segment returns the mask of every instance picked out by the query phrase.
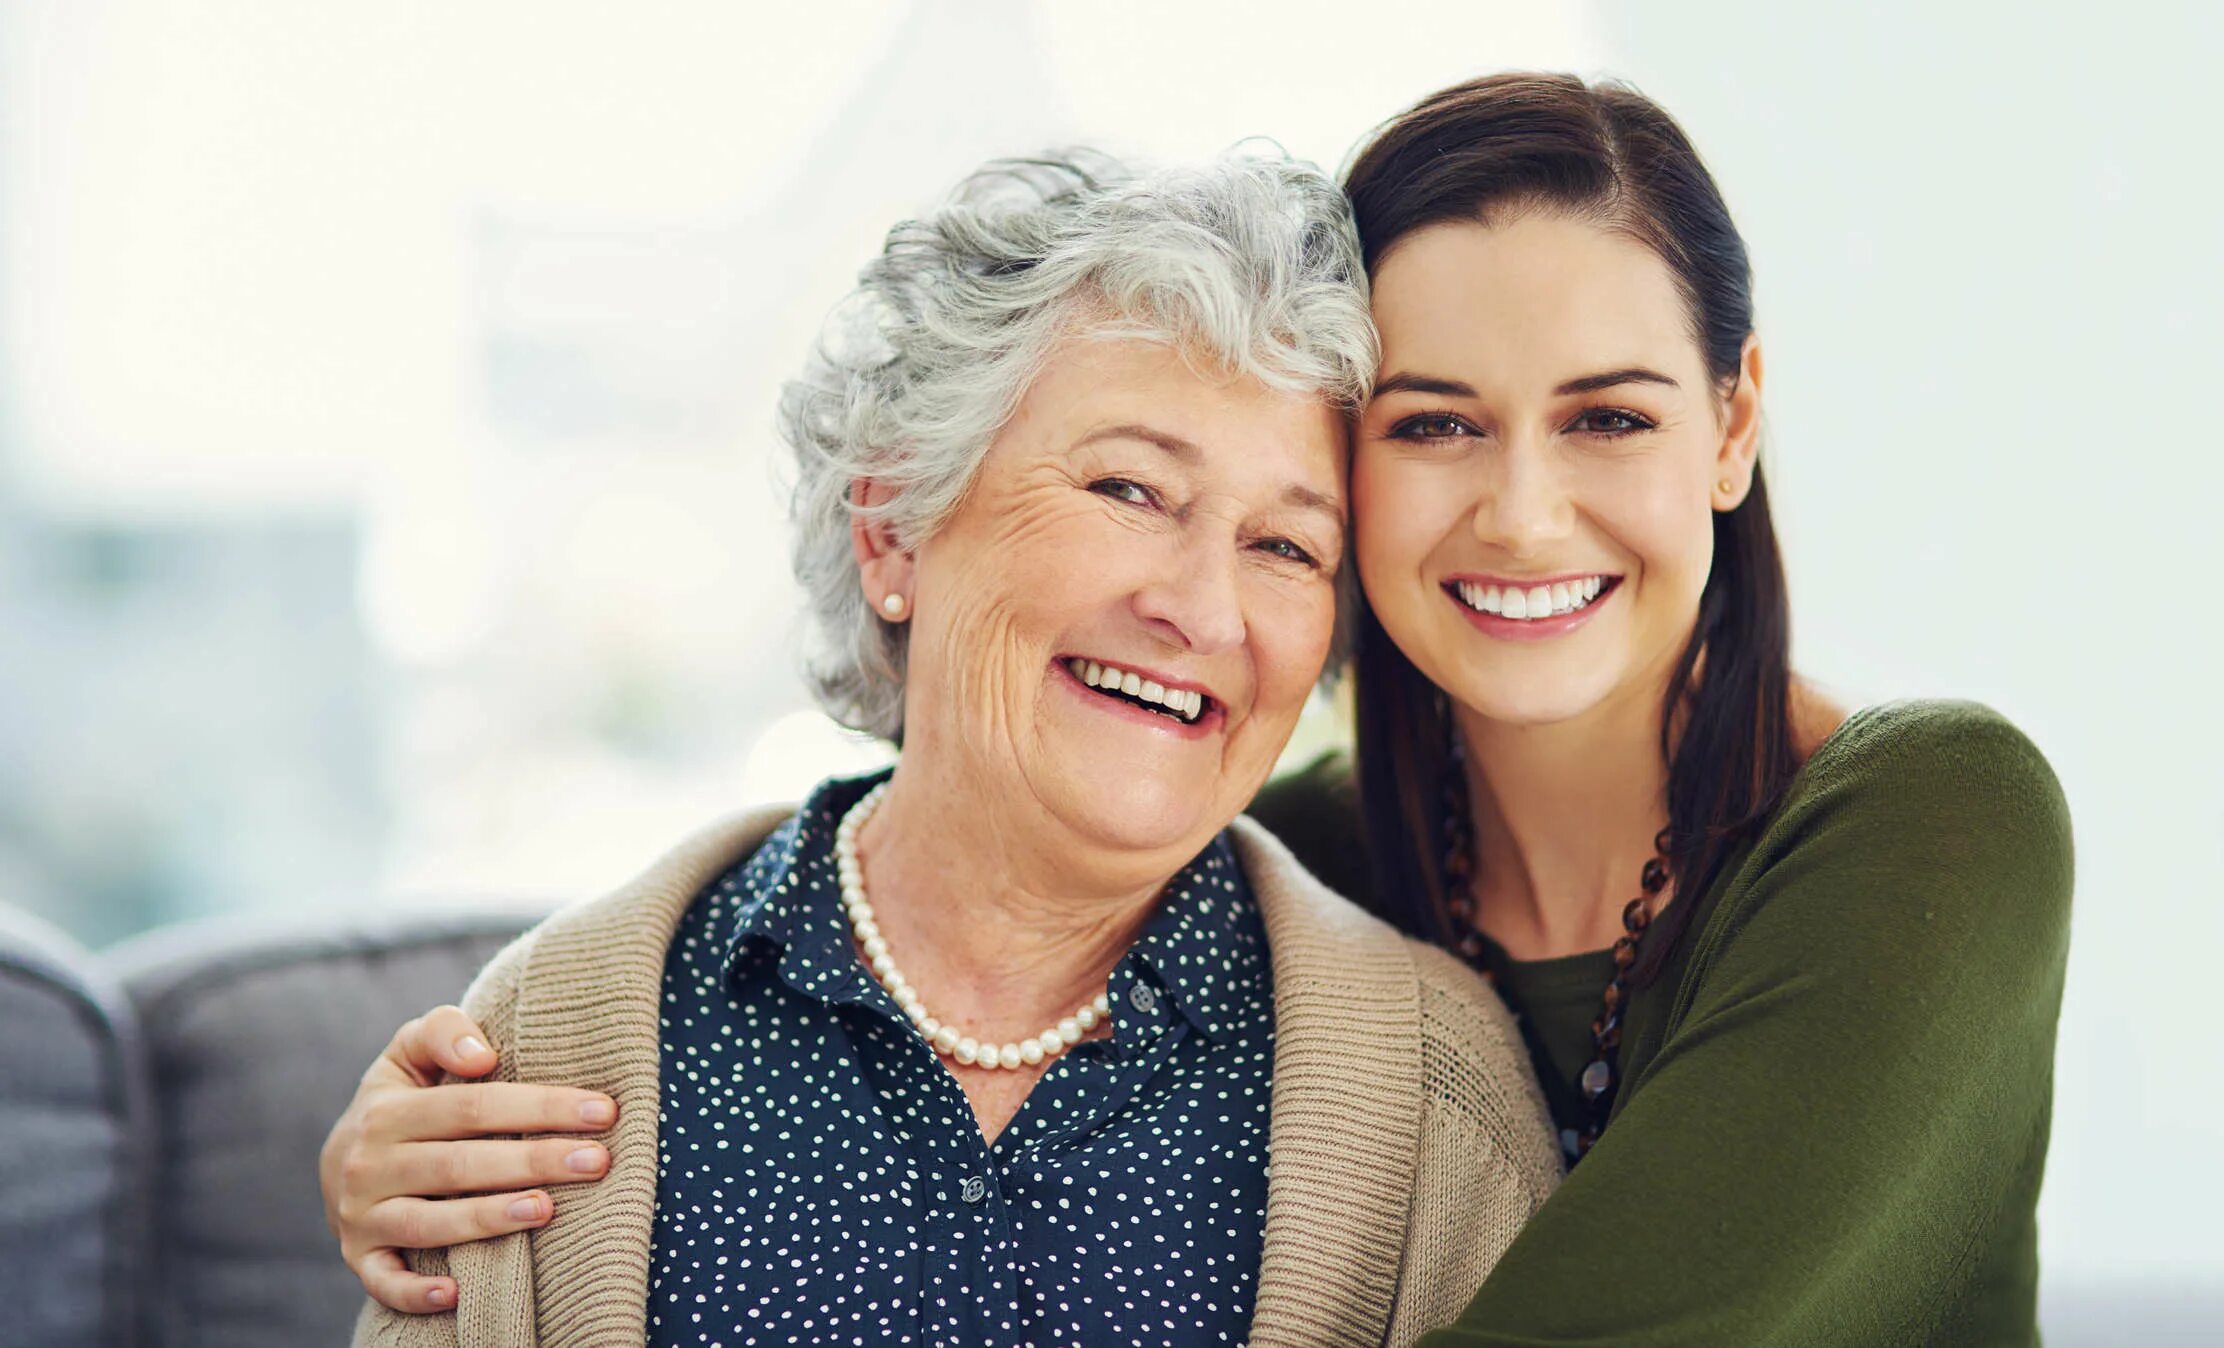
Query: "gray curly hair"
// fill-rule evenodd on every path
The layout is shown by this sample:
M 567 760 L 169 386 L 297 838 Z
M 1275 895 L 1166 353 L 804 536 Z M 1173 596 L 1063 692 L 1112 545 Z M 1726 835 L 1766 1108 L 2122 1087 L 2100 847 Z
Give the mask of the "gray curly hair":
M 795 456 L 793 564 L 817 631 L 807 670 L 823 708 L 845 726 L 900 741 L 908 627 L 882 621 L 863 595 L 850 537 L 853 517 L 875 518 L 908 550 L 931 535 L 963 499 L 991 442 L 1059 341 L 1079 334 L 1156 340 L 1282 391 L 1315 396 L 1348 410 L 1364 400 L 1379 359 L 1361 254 L 1344 196 L 1317 168 L 1289 158 L 1235 152 L 1198 166 L 1135 171 L 1100 153 L 1077 151 L 988 164 L 925 217 L 897 224 L 851 296 L 831 315 L 802 373 L 783 388 L 778 423 Z M 885 501 L 866 508 L 851 500 L 853 481 L 870 477 L 891 488 Z M 1338 613 L 1350 614 L 1348 586 Z

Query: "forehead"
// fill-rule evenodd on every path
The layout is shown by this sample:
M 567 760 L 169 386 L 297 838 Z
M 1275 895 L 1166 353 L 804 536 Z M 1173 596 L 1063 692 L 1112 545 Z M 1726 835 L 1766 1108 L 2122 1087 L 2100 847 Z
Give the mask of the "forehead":
M 1532 212 L 1492 226 L 1463 220 L 1427 226 L 1400 240 L 1377 267 L 1372 306 L 1384 346 L 1384 369 L 1470 375 L 1487 369 L 1515 379 L 1527 372 L 1555 380 L 1581 370 L 1631 363 L 1698 365 L 1699 353 L 1690 329 L 1688 308 L 1667 265 L 1650 248 L 1622 233 L 1563 215 Z

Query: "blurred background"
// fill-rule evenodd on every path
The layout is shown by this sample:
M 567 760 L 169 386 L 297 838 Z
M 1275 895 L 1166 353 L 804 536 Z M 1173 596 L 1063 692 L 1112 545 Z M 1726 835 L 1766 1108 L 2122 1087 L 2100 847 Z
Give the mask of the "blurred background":
M 1696 4 L 1026 4 L 1011 0 L 654 5 L 0 0 L 0 896 L 100 946 L 157 925 L 240 911 L 306 914 L 511 898 L 530 904 L 607 887 L 710 816 L 881 757 L 814 714 L 800 683 L 771 410 L 778 386 L 884 231 L 984 158 L 1077 139 L 1151 157 L 1199 156 L 1260 135 L 1333 169 L 1369 128 L 1440 85 L 1503 67 L 1547 67 L 1629 79 L 1677 114 L 1714 167 L 1753 248 L 1768 355 L 1771 471 L 1791 567 L 1800 665 L 1852 701 L 1940 694 L 1988 700 L 2032 734 L 2065 780 L 2079 834 L 2079 893 L 2043 1229 L 2047 1320 L 2057 1342 L 2143 1341 L 2224 1317 L 2224 1096 L 2212 1001 L 2224 856 L 2224 732 L 2213 604 L 2224 452 L 2212 443 L 2224 213 L 2214 171 L 2224 27 L 2211 7 Z M 1301 737 L 1309 748 L 1341 733 L 1322 707 Z

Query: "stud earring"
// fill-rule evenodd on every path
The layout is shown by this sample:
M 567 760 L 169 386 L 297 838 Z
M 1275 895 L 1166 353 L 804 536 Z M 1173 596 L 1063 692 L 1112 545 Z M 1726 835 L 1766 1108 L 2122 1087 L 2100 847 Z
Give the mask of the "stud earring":
M 902 617 L 906 606 L 906 600 L 900 593 L 892 592 L 883 599 L 881 607 L 888 618 L 895 619 Z
M 1718 481 L 1718 490 L 1722 495 L 1727 496 L 1733 494 L 1733 482 L 1729 479 L 1725 478 Z

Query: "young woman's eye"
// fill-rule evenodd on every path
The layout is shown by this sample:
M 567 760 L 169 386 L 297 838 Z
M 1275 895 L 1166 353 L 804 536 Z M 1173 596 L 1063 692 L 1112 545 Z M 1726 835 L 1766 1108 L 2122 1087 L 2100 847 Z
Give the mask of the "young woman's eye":
M 1157 503 L 1156 495 L 1150 488 L 1128 479 L 1106 478 L 1090 484 L 1089 491 L 1134 505 L 1151 506 Z
M 1448 439 L 1473 434 L 1472 428 L 1461 418 L 1449 414 L 1429 413 L 1408 417 L 1395 424 L 1390 431 L 1390 438 L 1419 441 Z
M 1312 554 L 1300 545 L 1286 538 L 1262 539 L 1256 546 L 1272 555 L 1292 561 L 1311 568 L 1317 568 L 1319 564 Z
M 1592 408 L 1579 415 L 1572 428 L 1580 432 L 1611 437 L 1653 429 L 1654 423 L 1641 415 L 1624 409 L 1608 408 Z

